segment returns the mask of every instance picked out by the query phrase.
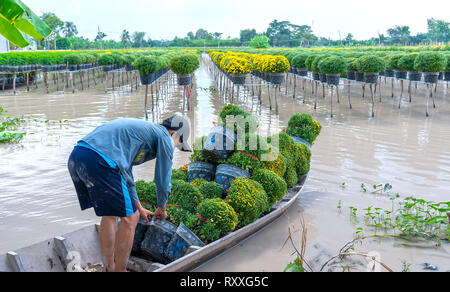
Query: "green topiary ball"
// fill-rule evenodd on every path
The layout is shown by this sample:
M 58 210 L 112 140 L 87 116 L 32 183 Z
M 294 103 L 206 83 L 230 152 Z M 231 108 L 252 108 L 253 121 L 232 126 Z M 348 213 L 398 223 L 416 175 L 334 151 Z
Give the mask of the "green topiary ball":
M 216 198 L 221 199 L 224 193 L 224 191 L 222 187 L 218 184 L 215 182 L 204 182 L 199 188 L 199 190 L 202 194 L 205 200 L 206 199 L 212 199 Z
M 293 56 L 291 62 L 291 66 L 294 68 L 307 68 L 306 63 L 305 63 L 307 59 L 310 55 L 306 53 L 301 53 Z
M 220 199 L 209 199 L 204 201 L 198 206 L 197 211 L 198 214 L 209 223 L 213 225 L 216 230 L 219 230 L 221 235 L 234 231 L 238 223 L 238 217 L 234 209 L 227 203 Z
M 331 56 L 321 60 L 318 65 L 319 69 L 320 72 L 326 74 L 339 74 L 347 70 L 347 61 L 344 57 L 338 56 Z
M 80 54 L 72 54 L 64 56 L 63 61 L 64 59 L 64 63 L 71 65 L 78 65 L 83 63 L 83 60 Z
M 170 203 L 177 206 L 190 212 L 195 212 L 196 207 L 200 204 L 203 199 L 203 197 L 198 188 L 191 184 L 183 182 L 176 185 L 172 185 L 172 191 L 170 197 Z
M 258 169 L 253 174 L 252 179 L 260 183 L 263 187 L 268 197 L 268 201 L 271 206 L 276 202 L 283 198 L 287 191 L 287 185 L 283 178 L 282 178 L 273 171 L 262 169 Z
M 291 188 L 295 186 L 298 182 L 298 176 L 295 170 L 294 165 L 290 166 L 288 165 L 287 171 L 286 172 L 283 178 L 284 178 L 285 182 L 286 182 L 287 188 Z
M 364 56 L 359 59 L 358 64 L 358 72 L 363 73 L 377 73 L 384 72 L 386 68 L 386 65 L 384 59 L 379 57 L 375 55 L 367 55 L 369 56 Z
M 133 66 L 138 69 L 140 73 L 144 76 L 154 73 L 160 70 L 161 68 L 161 62 L 160 58 L 152 56 L 142 56 L 135 61 Z
M 387 61 L 386 66 L 388 69 L 397 70 L 401 70 L 398 64 L 399 60 L 406 54 L 399 54 L 397 53 L 387 57 Z
M 321 131 L 322 127 L 318 122 L 312 119 L 311 115 L 307 114 L 294 114 L 290 119 L 288 124 L 288 128 L 286 132 L 289 136 L 293 136 L 301 138 L 305 140 L 312 145 L 319 135 Z
M 199 68 L 200 64 L 199 58 L 197 55 L 189 53 L 182 53 L 184 54 L 180 54 L 173 56 L 168 65 L 171 70 L 176 74 L 190 74 L 192 73 Z
M 298 175 L 302 175 L 307 174 L 310 170 L 310 165 L 311 151 L 308 146 L 307 146 L 303 144 L 295 143 L 295 147 L 297 152 L 299 153 L 298 158 L 295 163 L 295 169 Z
M 445 55 L 439 52 L 429 51 L 425 51 L 420 53 L 419 53 L 415 61 L 415 65 L 414 67 L 416 71 L 425 72 L 441 72 L 445 70 L 447 62 Z
M 398 61 L 398 67 L 401 69 L 399 70 L 408 71 L 415 71 L 415 61 L 417 58 L 418 54 L 412 53 L 413 54 L 408 54 L 401 57 Z

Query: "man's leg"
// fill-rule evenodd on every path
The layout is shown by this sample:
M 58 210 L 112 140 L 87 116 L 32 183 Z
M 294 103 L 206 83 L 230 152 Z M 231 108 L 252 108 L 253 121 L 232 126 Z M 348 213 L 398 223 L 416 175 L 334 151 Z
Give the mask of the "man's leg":
M 105 266 L 107 272 L 111 272 L 115 271 L 114 252 L 116 237 L 116 217 L 102 217 L 99 234 L 101 247 L 102 256 L 103 262 Z
M 115 271 L 118 272 L 126 272 L 126 268 L 128 260 L 132 247 L 134 239 L 135 230 L 139 219 L 139 214 L 138 210 L 135 214 L 128 217 L 122 218 L 119 227 L 116 239 L 115 250 L 116 250 Z

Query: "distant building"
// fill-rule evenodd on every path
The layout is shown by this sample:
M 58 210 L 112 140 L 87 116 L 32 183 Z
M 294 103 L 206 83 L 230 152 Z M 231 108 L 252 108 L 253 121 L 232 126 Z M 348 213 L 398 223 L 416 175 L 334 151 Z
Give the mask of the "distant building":
M 5 39 L 1 34 L 0 37 L 0 53 L 10 52 L 9 51 L 9 41 Z

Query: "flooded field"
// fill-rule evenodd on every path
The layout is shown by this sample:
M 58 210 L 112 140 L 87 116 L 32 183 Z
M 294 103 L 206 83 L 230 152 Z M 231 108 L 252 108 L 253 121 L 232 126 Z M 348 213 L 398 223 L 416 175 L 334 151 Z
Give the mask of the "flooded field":
M 290 242 L 283 247 L 289 229 L 298 231 L 300 218 L 304 218 L 308 231 L 306 258 L 323 260 L 335 255 L 344 244 L 352 240 L 357 225 L 349 217 L 349 206 L 362 210 L 368 206 L 388 208 L 392 203 L 388 196 L 361 192 L 361 184 L 371 185 L 390 183 L 393 187 L 391 193 L 399 193 L 402 198 L 411 195 L 432 201 L 448 201 L 450 197 L 450 98 L 446 84 L 438 84 L 435 101 L 438 108 L 430 108 L 431 117 L 425 118 L 425 84 L 413 89 L 412 103 L 408 102 L 406 90 L 400 110 L 398 108 L 399 84 L 396 83 L 395 98 L 391 97 L 390 83 L 382 80 L 382 103 L 378 95 L 375 104 L 375 118 L 370 117 L 371 110 L 370 93 L 363 99 L 360 85 L 352 83 L 352 110 L 348 108 L 347 87 L 341 86 L 340 103 L 333 103 L 334 118 L 330 118 L 330 97 L 323 98 L 320 91 L 317 110 L 314 110 L 314 101 L 308 81 L 304 92 L 297 82 L 297 98 L 293 99 L 292 84 L 286 97 L 284 86 L 278 95 L 279 105 L 278 114 L 270 110 L 266 87 L 262 93 L 262 104 L 247 91 L 241 88 L 240 96 L 233 102 L 258 115 L 263 131 L 277 131 L 285 127 L 291 115 L 298 112 L 308 112 L 323 125 L 323 130 L 312 150 L 312 169 L 307 187 L 296 204 L 280 219 L 243 243 L 201 267 L 197 271 L 280 271 L 295 258 Z M 103 84 L 91 89 L 65 94 L 61 92 L 46 94 L 42 88 L 13 95 L 9 91 L 0 93 L 0 106 L 8 110 L 9 116 L 23 116 L 29 122 L 25 127 L 28 133 L 19 144 L 0 145 L 0 254 L 99 222 L 93 211 L 81 212 L 66 164 L 71 151 L 78 140 L 101 124 L 122 117 L 144 118 L 144 91 L 142 87 L 136 92 L 130 92 L 129 87 L 105 93 Z M 426 249 L 399 246 L 394 240 L 378 239 L 366 242 L 356 250 L 378 253 L 382 261 L 396 271 L 401 271 L 403 262 L 411 263 L 411 270 L 422 270 L 424 262 L 439 266 L 440 271 L 450 270 L 450 246 L 444 242 L 440 248 Z M 188 113 L 194 125 L 196 137 L 206 135 L 226 101 L 219 96 L 208 68 L 204 65 L 195 73 L 195 83 L 192 89 L 193 111 Z M 162 95 L 153 113 L 149 111 L 149 120 L 157 122 L 176 112 L 182 112 L 182 91 L 171 85 L 167 94 Z M 153 179 L 153 164 L 149 163 L 135 169 L 135 179 Z M 176 152 L 175 167 L 188 163 L 188 155 Z M 356 265 L 364 268 L 364 259 L 355 257 Z M 300 233 L 294 233 L 296 244 L 300 243 Z M 339 213 L 337 207 L 341 200 L 343 212 Z

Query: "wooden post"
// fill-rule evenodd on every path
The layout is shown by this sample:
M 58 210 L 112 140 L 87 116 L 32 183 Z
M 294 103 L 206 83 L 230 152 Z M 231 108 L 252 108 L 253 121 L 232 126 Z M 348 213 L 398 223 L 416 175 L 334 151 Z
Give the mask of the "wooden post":
M 147 104 L 148 94 L 148 84 L 146 84 L 145 87 L 145 100 L 144 104 L 145 116 L 147 122 L 148 120 Z
M 29 72 L 26 72 L 26 80 L 27 92 L 31 91 L 30 90 L 29 83 Z
M 108 81 L 108 72 L 105 72 L 105 93 L 109 92 L 107 91 Z
M 314 107 L 315 111 L 317 109 L 318 99 L 318 92 L 317 88 L 318 86 L 318 82 L 316 81 L 314 81 L 314 83 L 312 87 L 314 87 L 315 84 L 315 91 L 314 89 L 315 95 L 315 102 Z
M 350 80 L 346 81 L 348 82 L 348 94 L 349 108 L 352 109 L 351 98 L 351 82 Z
M 430 91 L 430 84 L 427 83 L 427 92 L 426 107 L 426 117 L 429 117 L 429 109 L 428 111 L 429 105 L 429 99 L 432 93 L 432 88 Z
M 72 93 L 75 93 L 74 78 L 75 76 L 73 72 L 71 72 L 70 75 L 72 89 Z
M 293 99 L 297 98 L 296 97 L 296 89 L 297 81 L 297 77 L 295 74 L 294 79 L 294 86 Z
M 15 96 L 16 92 L 16 76 L 17 78 L 16 73 L 14 73 L 13 76 L 13 93 Z
M 6 80 L 6 76 L 4 72 L 3 74 L 3 78 L 2 91 L 6 90 L 5 89 Z
M 375 105 L 374 98 L 373 86 L 374 85 L 370 84 L 370 88 L 372 103 L 372 117 L 375 117 L 374 108 L 374 103 Z
M 331 85 L 331 95 L 330 99 L 331 107 L 331 118 L 333 118 L 333 101 L 334 87 L 335 86 Z
M 46 93 L 49 94 L 49 89 L 48 78 L 48 74 L 46 71 L 44 74 L 44 80 L 46 89 Z

